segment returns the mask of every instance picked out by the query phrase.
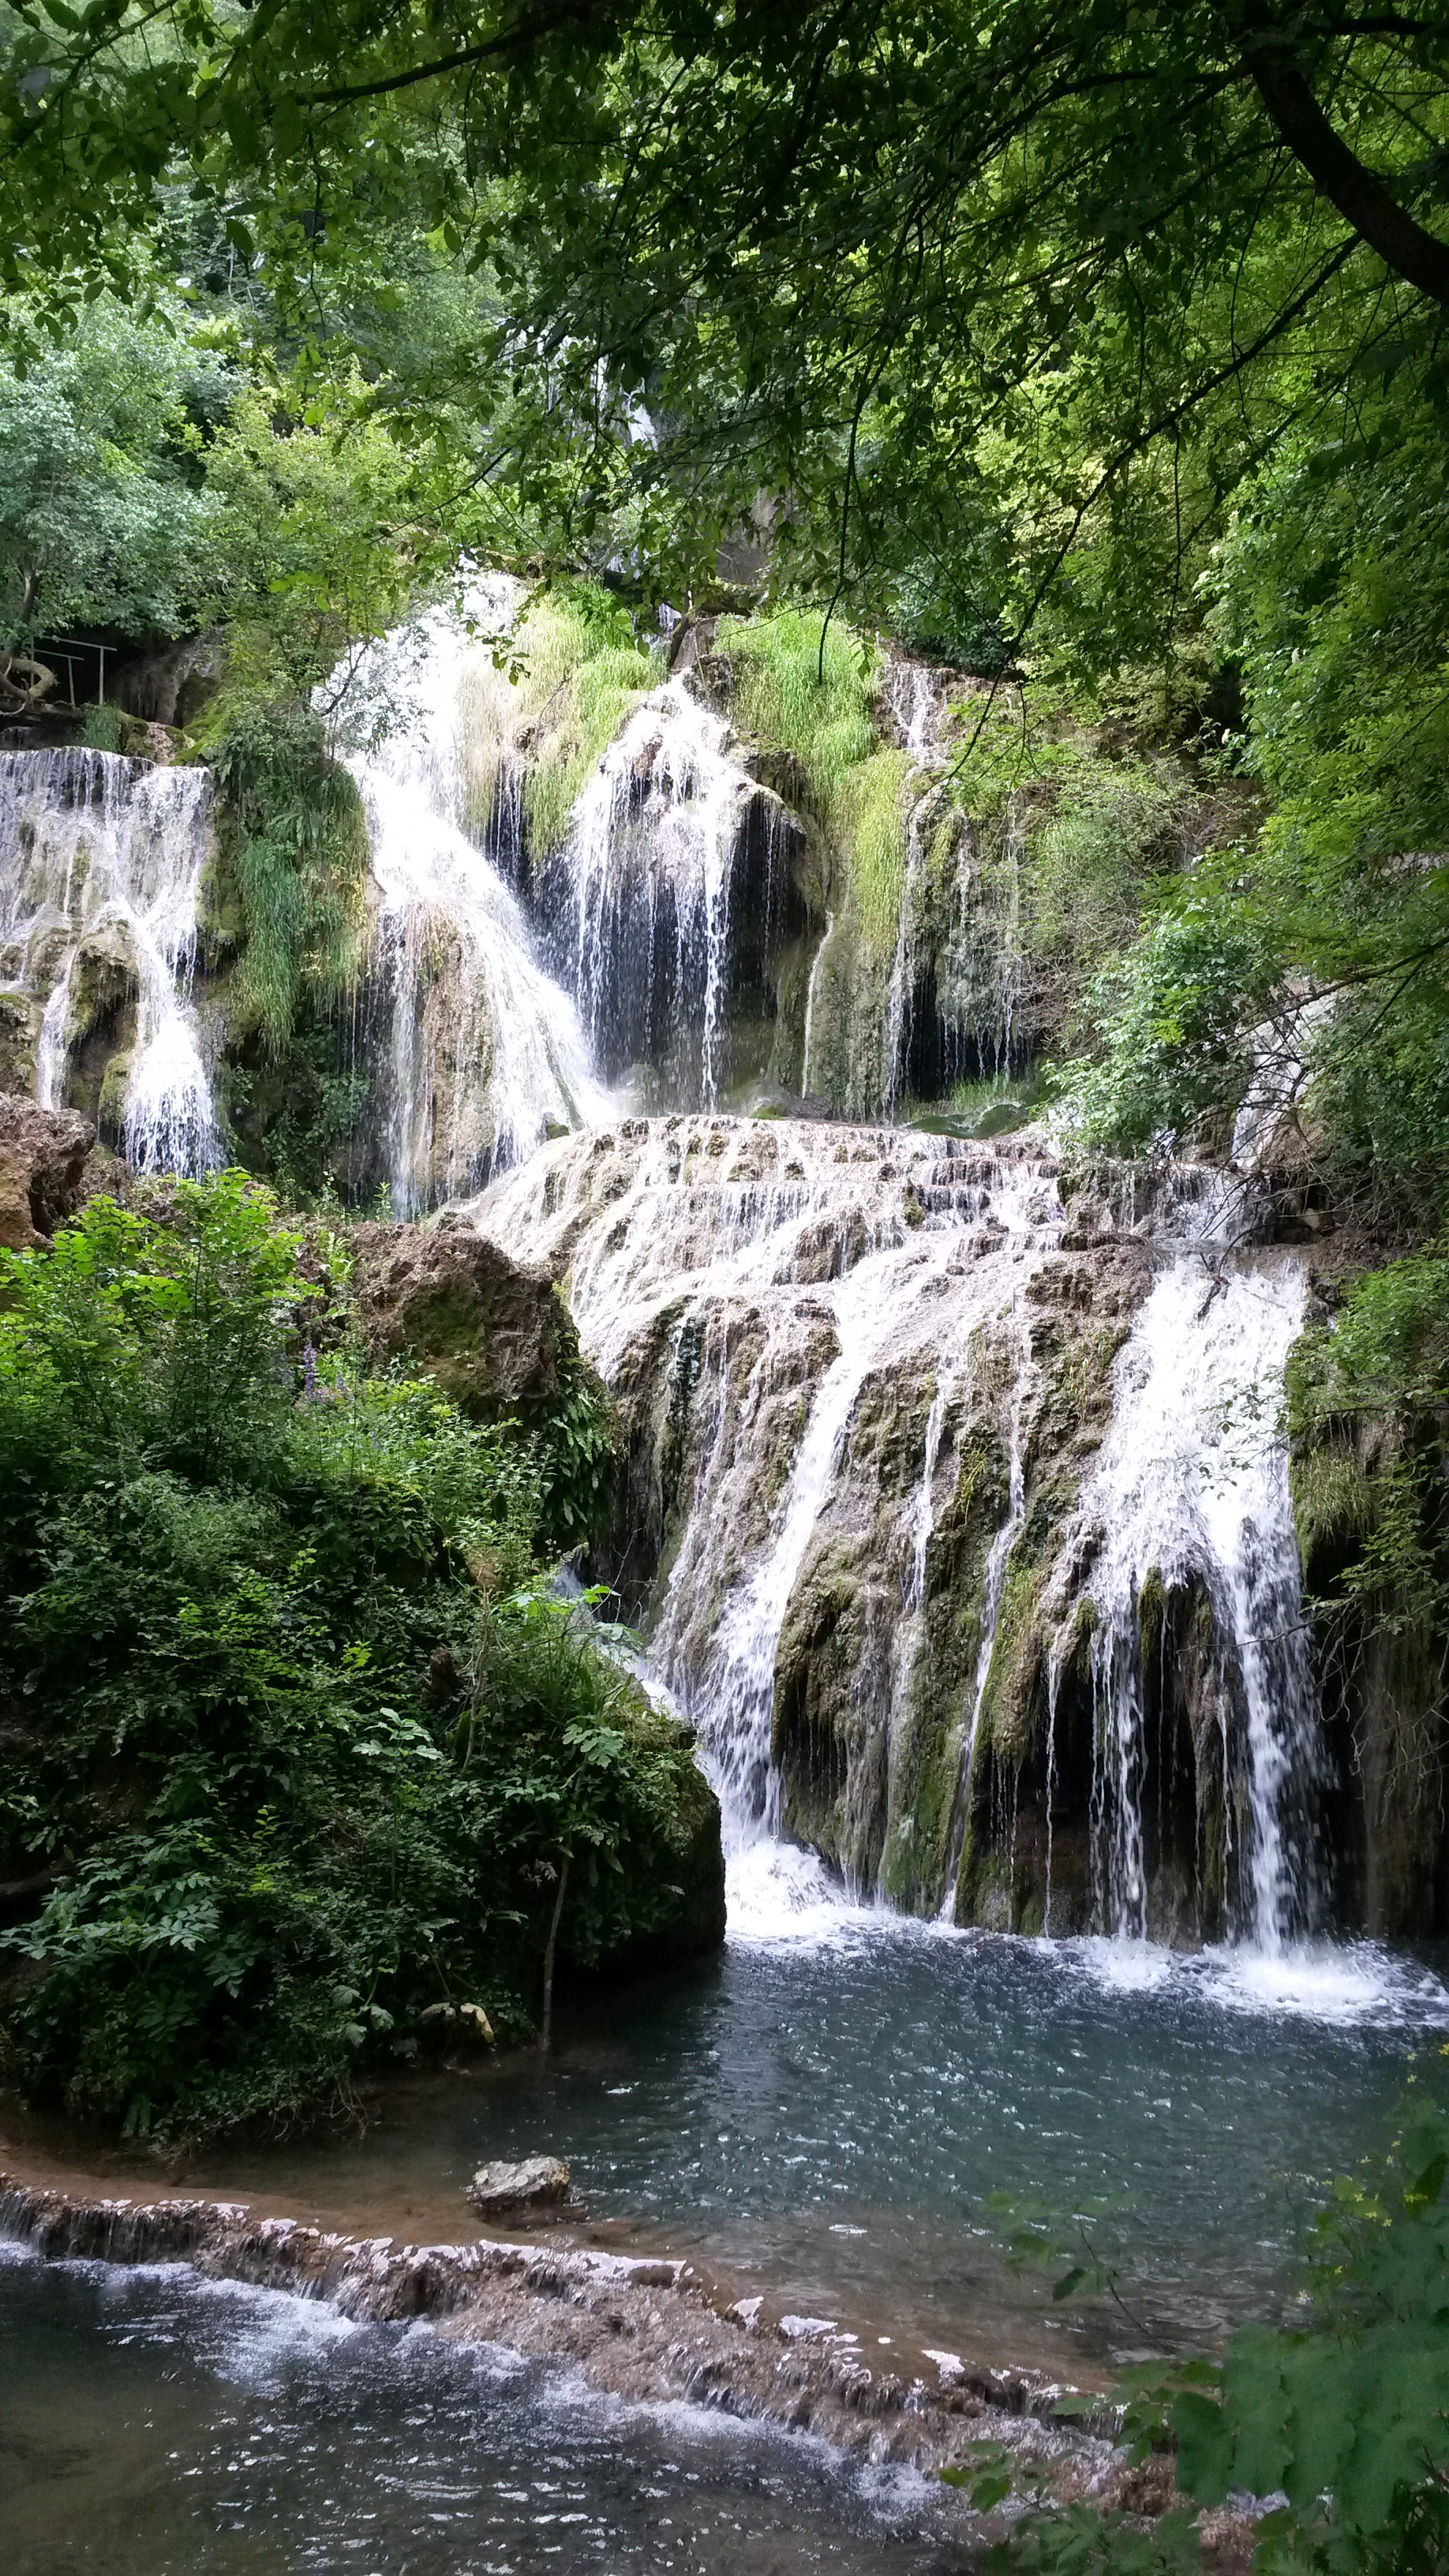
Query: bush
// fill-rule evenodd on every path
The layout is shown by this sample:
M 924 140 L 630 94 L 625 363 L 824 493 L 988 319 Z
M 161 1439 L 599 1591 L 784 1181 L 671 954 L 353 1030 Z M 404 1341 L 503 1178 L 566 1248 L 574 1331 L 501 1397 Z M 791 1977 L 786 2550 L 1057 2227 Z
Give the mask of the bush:
M 1251 2325 L 1234 2333 L 1220 2362 L 1141 2366 L 1117 2390 L 1121 2426 L 1139 2453 L 1175 2447 L 1177 2487 L 1194 2508 L 1217 2507 L 1242 2492 L 1271 2502 L 1257 2526 L 1252 2568 L 1263 2576 L 1437 2576 L 1449 2557 L 1449 2109 L 1427 2085 L 1411 2097 L 1398 2135 L 1375 2168 L 1342 2180 L 1309 2237 L 1309 2317 L 1296 2332 Z M 1136 2576 L 1202 2565 L 1193 2514 L 1176 2509 L 1151 2528 L 1073 2507 L 1026 2515 L 992 2557 L 1003 2576 Z M 995 2460 L 982 2460 L 987 2502 L 997 2502 L 1009 2482 Z
M 1251 1030 L 1262 1014 L 1274 975 L 1274 961 L 1254 923 L 1209 905 L 1190 901 L 1156 921 L 1125 957 L 1100 975 L 1091 995 L 1098 1031 L 1098 1052 L 1054 1069 L 1051 1078 L 1063 1124 L 1089 1146 L 1138 1153 L 1179 1135 L 1204 1113 L 1233 1108 L 1241 1098 L 1251 1067 Z
M 0 1808 L 0 1876 L 50 1882 L 32 1913 L 0 1941 L 0 2028 L 12 2072 L 26 2093 L 158 2136 L 304 2111 L 345 2089 L 359 2065 L 415 2051 L 431 2027 L 519 2034 L 531 2027 L 552 1932 L 563 1955 L 590 1966 L 678 1923 L 710 1834 L 712 1805 L 681 1729 L 658 1715 L 539 1581 L 538 1538 L 578 1425 L 470 1425 L 429 1383 L 368 1373 L 346 1344 L 322 1358 L 305 1338 L 318 1298 L 269 1194 L 232 1173 L 175 1187 L 163 1221 L 96 1199 L 47 1253 L 5 1255 L 0 1333 L 0 1697 L 9 1739 Z

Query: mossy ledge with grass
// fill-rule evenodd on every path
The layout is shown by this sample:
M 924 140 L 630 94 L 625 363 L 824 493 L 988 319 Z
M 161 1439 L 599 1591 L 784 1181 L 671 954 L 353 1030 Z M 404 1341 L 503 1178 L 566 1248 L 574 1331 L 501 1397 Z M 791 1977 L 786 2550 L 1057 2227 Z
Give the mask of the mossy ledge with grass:
M 346 1239 L 285 1224 L 272 1194 L 238 1172 L 161 1188 L 140 1205 L 95 1196 L 42 1247 L 0 1256 L 0 2081 L 85 2120 L 163 2139 L 321 2113 L 345 2103 L 359 2078 L 432 2049 L 529 2039 L 545 2014 L 552 1975 L 607 1974 L 716 1947 L 724 1928 L 718 1812 L 682 1727 L 652 1709 L 588 1624 L 552 1596 L 549 1551 L 597 1507 L 597 1443 L 557 1436 L 547 1399 L 519 1418 L 471 1419 L 410 1361 L 370 1358 L 349 1294 Z M 556 1404 L 568 1435 L 584 1393 L 565 1369 Z M 588 1492 L 564 1492 L 573 1461 Z

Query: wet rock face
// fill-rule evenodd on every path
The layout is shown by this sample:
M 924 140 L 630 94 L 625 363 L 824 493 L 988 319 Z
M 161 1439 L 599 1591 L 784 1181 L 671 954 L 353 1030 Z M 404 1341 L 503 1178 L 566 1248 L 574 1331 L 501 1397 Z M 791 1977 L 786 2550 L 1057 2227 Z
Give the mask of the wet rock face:
M 572 1343 L 570 1324 L 546 1270 L 524 1265 L 464 1224 L 446 1219 L 426 1230 L 377 1224 L 355 1227 L 348 1240 L 356 1261 L 356 1303 L 369 1346 L 377 1359 L 406 1358 L 428 1373 L 465 1414 L 482 1415 L 499 1405 L 556 1395 Z
M 81 1197 L 87 1160 L 96 1141 L 94 1128 L 76 1113 L 41 1110 L 31 1099 L 0 1093 L 0 1247 L 19 1250 L 42 1246 L 53 1234 L 58 1223 L 75 1211 Z
M 1096 1930 L 1189 1945 L 1238 1933 L 1267 1943 L 1394 1913 L 1444 1842 L 1435 1802 L 1405 1782 L 1386 1725 L 1338 1729 L 1311 1673 L 1277 1404 L 1287 1352 L 1302 1324 L 1303 1263 L 1234 1179 L 1198 1166 L 1094 1177 L 1095 1200 L 1065 1205 L 1040 1140 L 966 1149 L 907 1131 L 684 1116 L 632 1121 L 557 1144 L 474 1205 L 477 1224 L 505 1247 L 526 1241 L 566 1281 L 584 1346 L 614 1391 L 626 1458 L 600 1574 L 620 1585 L 661 1674 L 695 1723 L 739 1825 L 776 1825 L 897 1906 L 999 1929 L 1064 1935 Z M 1347 1847 L 1339 1816 L 1356 1744 L 1368 1816 L 1362 1893 L 1319 1859 Z

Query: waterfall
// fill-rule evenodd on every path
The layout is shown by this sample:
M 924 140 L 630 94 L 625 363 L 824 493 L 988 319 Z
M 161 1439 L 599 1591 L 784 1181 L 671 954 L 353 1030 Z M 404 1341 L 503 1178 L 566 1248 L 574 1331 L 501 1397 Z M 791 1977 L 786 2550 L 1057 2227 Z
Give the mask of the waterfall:
M 1277 1426 L 1285 1361 L 1303 1323 L 1303 1265 L 1293 1256 L 1262 1255 L 1232 1271 L 1180 1256 L 1165 1268 L 1138 1314 L 1117 1366 L 1113 1417 L 1082 1498 L 1077 1546 L 1088 1532 L 1092 1560 L 1086 1588 L 1098 1616 L 1090 1648 L 1097 1737 L 1093 1838 L 1100 1920 L 1114 1934 L 1140 1938 L 1146 1931 L 1142 1796 L 1146 1755 L 1139 1605 L 1149 1575 L 1167 1590 L 1198 1581 L 1204 1588 L 1241 1697 L 1247 1760 L 1249 1842 L 1244 1932 L 1269 1955 L 1314 1926 L 1317 1902 L 1309 1816 L 1320 1760 L 1318 1722 L 1284 1444 Z
M 867 1265 L 848 1294 L 836 1293 L 833 1302 L 839 1349 L 818 1388 L 794 1462 L 784 1505 L 766 1554 L 721 1613 L 708 1690 L 709 1737 L 735 1826 L 778 1828 L 778 1799 L 769 1761 L 776 1656 L 783 1621 L 807 1549 L 836 1476 L 851 1417 L 880 1335 L 880 1314 L 873 1265 Z
M 653 1371 L 664 1415 L 692 1425 L 682 1524 L 654 1609 L 649 1647 L 662 1678 L 699 1725 L 736 1845 L 774 1828 L 779 1805 L 769 1743 L 781 1631 L 820 1547 L 848 1509 L 873 1509 L 870 1457 L 854 1458 L 856 1413 L 870 1388 L 886 1403 L 901 1382 L 936 1383 L 980 1329 L 1005 1330 L 1025 1278 L 1048 1256 L 1062 1221 L 1051 1164 L 1038 1155 L 957 1157 L 946 1139 L 791 1122 L 682 1117 L 625 1123 L 611 1134 L 557 1143 L 474 1205 L 478 1223 L 497 1238 L 565 1270 L 583 1342 L 607 1379 L 634 1384 Z M 914 1561 L 919 1511 L 914 1482 L 882 1537 L 905 1571 Z
M 516 874 L 519 791 L 516 773 L 506 760 L 481 761 L 469 729 L 481 655 L 466 617 L 441 607 L 383 639 L 328 684 L 335 740 L 360 790 L 369 836 L 375 905 L 376 972 L 387 1014 L 387 1151 L 394 1207 L 407 1215 L 476 1184 L 481 1174 L 522 1161 L 548 1133 L 602 1116 L 606 1106 L 573 1003 L 543 970 L 518 896 L 479 838 L 512 818 L 516 845 L 502 854 Z M 499 579 L 475 583 L 467 605 L 474 620 L 496 628 L 512 619 L 521 594 L 518 584 Z
M 725 1006 L 729 976 L 732 884 L 747 815 L 760 789 L 727 751 L 728 727 L 676 677 L 642 701 L 598 764 L 577 801 L 565 856 L 572 911 L 573 974 L 577 1007 L 598 1056 L 623 1068 L 632 1058 L 655 1062 L 671 1042 L 696 1029 L 698 1053 L 688 1063 L 688 1084 L 697 1099 L 714 1107 L 724 1072 Z
M 139 1170 L 195 1172 L 219 1160 L 217 1121 L 191 991 L 197 951 L 199 889 L 210 850 L 210 775 L 199 766 L 163 767 L 87 748 L 0 753 L 0 974 L 7 989 L 43 999 L 36 1042 L 35 1085 L 43 1106 L 62 1105 L 72 1053 L 96 1029 L 110 1034 L 114 1063 L 123 1015 L 135 1019 L 124 1088 L 123 1139 L 127 1160 Z
M 814 1016 L 818 981 L 825 956 L 834 928 L 835 913 L 827 908 L 824 929 L 811 964 L 808 980 L 803 1034 L 800 1088 L 802 1099 L 809 1095 Z
M 1064 1666 L 1079 1655 L 1071 1756 L 1088 1764 L 1073 1811 L 1069 1920 L 1085 1921 L 1089 1843 L 1097 1921 L 1116 1936 L 1146 1937 L 1148 1722 L 1140 1614 L 1148 1591 L 1207 1605 L 1204 1714 L 1237 1822 L 1239 1933 L 1266 1954 L 1296 1942 L 1318 1919 L 1312 1845 L 1321 1756 L 1279 1408 L 1285 1359 L 1303 1319 L 1302 1265 L 1285 1252 L 1189 1251 L 1205 1211 L 1194 1173 L 1156 1188 L 1143 1240 L 1121 1227 L 1104 1240 L 1103 1268 L 1065 1248 L 1054 1164 L 1030 1141 L 972 1153 L 909 1131 L 691 1115 L 633 1120 L 551 1144 L 472 1205 L 481 1228 L 566 1276 L 582 1341 L 627 1409 L 631 1530 L 653 1669 L 698 1730 L 736 1856 L 823 1816 L 829 1849 L 860 1885 L 885 1884 L 897 1755 L 926 1709 L 956 1786 L 942 1791 L 943 1840 L 908 1884 L 950 1919 L 967 1827 L 1009 1867 L 1018 1778 L 1046 1778 L 1039 1846 L 1055 1923 L 1066 1900 L 1053 1833 Z M 978 1781 L 988 1699 L 1000 1720 L 999 1655 L 1008 1596 L 1016 1600 L 1004 1671 L 1019 1672 L 1029 1769 Z M 962 1465 L 1001 1477 L 1002 1501 L 990 1537 L 963 1534 Z M 1106 1331 L 1098 1429 L 1076 1421 L 1075 1371 Z M 945 1675 L 940 1652 L 968 1618 L 969 1649 Z M 952 1594 L 951 1565 L 974 1565 L 970 1593 Z M 947 1511 L 955 1514 L 939 1566 L 931 1541 Z

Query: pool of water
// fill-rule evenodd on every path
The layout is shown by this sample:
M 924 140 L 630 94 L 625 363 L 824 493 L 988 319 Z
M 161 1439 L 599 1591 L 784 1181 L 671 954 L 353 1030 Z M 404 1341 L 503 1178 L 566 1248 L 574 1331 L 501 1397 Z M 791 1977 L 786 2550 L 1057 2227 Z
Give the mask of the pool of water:
M 555 2570 L 655 2576 L 953 2576 L 968 2560 L 948 2529 L 950 2502 L 910 2473 L 846 2471 L 816 2444 L 682 2408 L 650 2414 L 594 2399 L 576 2381 L 490 2349 L 454 2346 L 427 2328 L 351 2327 L 326 2310 L 273 2293 L 202 2282 L 175 2266 L 128 2273 L 93 2264 L 47 2265 L 0 2244 L 0 2560 L 9 2576 L 234 2576 L 552 2576 Z
M 431 2077 L 383 2093 L 362 2131 L 194 2166 L 195 2182 L 291 2193 L 333 2222 L 421 2236 L 469 2232 L 462 2187 L 480 2159 L 549 2150 L 567 2156 L 594 2218 L 633 2228 L 815 2315 L 988 2359 L 1066 2365 L 1209 2336 L 1292 2297 L 1294 2235 L 1317 2187 L 1382 2140 L 1416 2048 L 1449 2024 L 1449 1995 L 1429 1969 L 1362 1948 L 1276 1963 L 950 1932 L 841 1904 L 811 1865 L 766 1854 L 735 1866 L 730 1944 L 716 1967 L 575 2007 L 550 2057 L 519 2051 L 464 2078 Z M 1038 2210 L 1051 2233 L 1083 2233 L 1120 2275 L 1117 2300 L 1058 2307 L 1046 2280 L 1019 2276 L 1001 2260 L 1010 2214 L 990 2204 L 997 2193 Z

